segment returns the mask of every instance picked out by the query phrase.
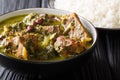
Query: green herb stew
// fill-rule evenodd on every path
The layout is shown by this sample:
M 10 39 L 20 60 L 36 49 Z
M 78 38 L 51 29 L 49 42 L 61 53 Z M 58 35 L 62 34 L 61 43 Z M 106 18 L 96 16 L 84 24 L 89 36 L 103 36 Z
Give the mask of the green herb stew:
M 76 13 L 69 14 L 65 15 L 57 16 L 59 15 L 48 14 L 30 13 L 30 14 L 15 16 L 0 22 L 0 53 L 19 59 L 28 60 L 46 61 L 50 61 L 61 60 L 75 56 L 77 56 L 77 55 L 91 47 L 93 41 L 91 36 L 84 27 L 81 23 Z

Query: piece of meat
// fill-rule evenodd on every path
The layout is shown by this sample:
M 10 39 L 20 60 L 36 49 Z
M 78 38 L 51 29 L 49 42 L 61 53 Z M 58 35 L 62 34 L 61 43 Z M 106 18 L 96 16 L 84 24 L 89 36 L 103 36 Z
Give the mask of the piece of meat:
M 28 59 L 28 55 L 31 54 L 36 54 L 34 53 L 38 50 L 36 50 L 38 47 L 38 37 L 36 35 L 32 34 L 26 34 L 21 37 L 18 37 L 18 40 L 17 38 L 15 42 L 14 40 L 14 44 L 16 41 L 16 43 L 18 46 L 18 48 L 17 48 L 15 56 L 19 58 L 20 59 L 28 60 L 26 59 Z
M 56 51 L 62 55 L 66 56 L 75 54 L 79 54 L 81 52 L 85 50 L 85 49 L 81 44 L 81 43 L 72 39 L 68 38 L 64 36 L 61 36 L 57 38 L 55 44 L 54 42 L 54 47 Z
M 81 41 L 82 45 L 84 45 L 86 47 L 87 42 L 93 41 L 92 40 L 92 38 L 91 37 L 84 27 L 80 21 L 80 20 L 76 13 L 72 13 L 74 14 L 67 15 L 62 17 L 63 24 L 62 22 L 62 24 L 65 30 L 64 33 L 65 35 L 67 33 L 71 39 L 72 39 L 76 40 Z
M 15 37 L 13 37 L 11 41 L 11 45 L 12 44 L 10 48 L 11 48 L 13 54 L 14 51 L 16 57 L 20 59 L 22 59 L 27 60 L 28 58 L 28 54 L 26 49 L 24 45 L 21 37 L 17 36 Z
M 6 37 L 8 38 L 4 38 L 0 44 L 0 47 L 4 47 L 6 49 L 3 51 L 9 54 L 13 54 L 17 52 L 16 51 L 18 43 L 17 40 L 18 42 L 17 38 L 18 39 L 17 37 Z
M 23 35 L 23 43 L 27 50 L 29 54 L 35 54 L 35 53 L 38 48 L 38 36 L 35 34 L 34 34 L 30 33 L 32 34 L 27 34 Z
M 19 42 L 17 51 L 15 55 L 17 58 L 27 60 L 28 58 L 28 53 L 24 45 L 20 42 Z
M 57 33 L 57 35 L 63 34 L 62 33 L 61 29 L 60 31 L 60 26 L 58 25 L 54 25 L 56 26 L 43 26 L 41 32 L 43 32 L 43 34 L 47 35 L 55 33 Z

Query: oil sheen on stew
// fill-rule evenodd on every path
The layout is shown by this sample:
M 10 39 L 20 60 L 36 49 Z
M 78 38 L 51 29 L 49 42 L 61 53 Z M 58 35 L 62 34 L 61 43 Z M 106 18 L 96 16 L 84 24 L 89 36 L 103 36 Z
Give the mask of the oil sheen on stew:
M 91 47 L 93 40 L 91 36 L 81 23 L 76 13 L 73 13 L 65 15 L 55 15 L 51 14 L 29 13 L 31 14 L 20 15 L 9 18 L 0 22 L 0 53 L 9 56 L 19 59 L 26 60 L 45 61 L 55 61 L 62 60 L 76 56 L 80 54 L 84 51 Z

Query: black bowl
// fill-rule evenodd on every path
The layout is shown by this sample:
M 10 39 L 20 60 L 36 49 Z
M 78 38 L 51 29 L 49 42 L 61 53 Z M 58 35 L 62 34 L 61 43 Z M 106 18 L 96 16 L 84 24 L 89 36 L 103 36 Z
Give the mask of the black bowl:
M 82 23 L 90 34 L 91 34 L 93 38 L 93 42 L 92 47 L 75 57 L 69 59 L 61 60 L 63 61 L 47 62 L 43 62 L 31 61 L 16 59 L 5 55 L 1 53 L 0 54 L 0 65 L 1 65 L 11 70 L 20 71 L 18 72 L 33 73 L 38 73 L 42 75 L 43 76 L 49 76 L 53 75 L 67 71 L 69 71 L 77 67 L 77 65 L 82 66 L 84 62 L 85 63 L 88 60 L 91 54 L 94 49 L 96 43 L 97 37 L 97 33 L 94 27 L 90 22 L 85 19 L 81 17 L 79 17 Z M 5 14 L 0 16 L 0 21 L 1 21 L 7 18 L 18 15 L 25 14 L 33 12 L 42 13 L 56 14 L 58 15 L 67 14 L 71 13 L 71 12 L 60 10 L 55 9 L 41 8 L 31 8 L 29 9 L 24 9 L 15 11 L 8 13 Z

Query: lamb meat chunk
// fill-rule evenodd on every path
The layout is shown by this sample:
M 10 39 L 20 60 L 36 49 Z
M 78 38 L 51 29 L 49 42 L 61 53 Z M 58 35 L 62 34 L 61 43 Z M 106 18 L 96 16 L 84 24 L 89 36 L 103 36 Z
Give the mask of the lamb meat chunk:
M 23 43 L 27 50 L 29 54 L 35 54 L 36 50 L 37 52 L 38 46 L 38 38 L 37 34 L 35 34 L 29 33 L 31 34 L 27 34 L 23 35 L 22 40 L 23 38 Z
M 59 25 L 53 25 L 51 26 L 42 26 L 41 32 L 45 35 L 47 35 L 55 33 L 58 35 L 62 34 L 62 30 L 61 30 Z
M 67 33 L 71 39 L 72 39 L 76 40 L 81 41 L 82 45 L 83 43 L 86 48 L 87 41 L 88 42 L 92 41 L 92 39 L 88 32 L 86 30 L 83 26 L 81 22 L 80 21 L 79 16 L 78 18 L 77 14 L 73 13 L 74 14 L 67 15 L 62 17 L 62 22 L 63 20 L 62 24 L 65 30 L 64 33 Z
M 33 54 L 35 54 L 35 52 L 36 52 L 38 48 L 38 43 L 37 45 L 38 40 L 38 37 L 36 35 L 32 34 L 26 34 L 21 37 L 19 37 L 18 48 L 17 47 L 16 57 L 26 60 L 28 59 L 28 55 Z M 29 53 L 30 54 L 28 54 L 28 53 Z
M 22 59 L 27 60 L 28 58 L 28 53 L 24 45 L 20 42 L 19 42 L 17 51 L 15 55 L 17 57 L 20 59 Z
M 64 36 L 61 36 L 57 38 L 55 44 L 54 42 L 54 47 L 56 51 L 60 54 L 65 56 L 69 55 L 78 54 L 86 49 L 81 45 L 81 43 L 72 39 L 68 38 Z

